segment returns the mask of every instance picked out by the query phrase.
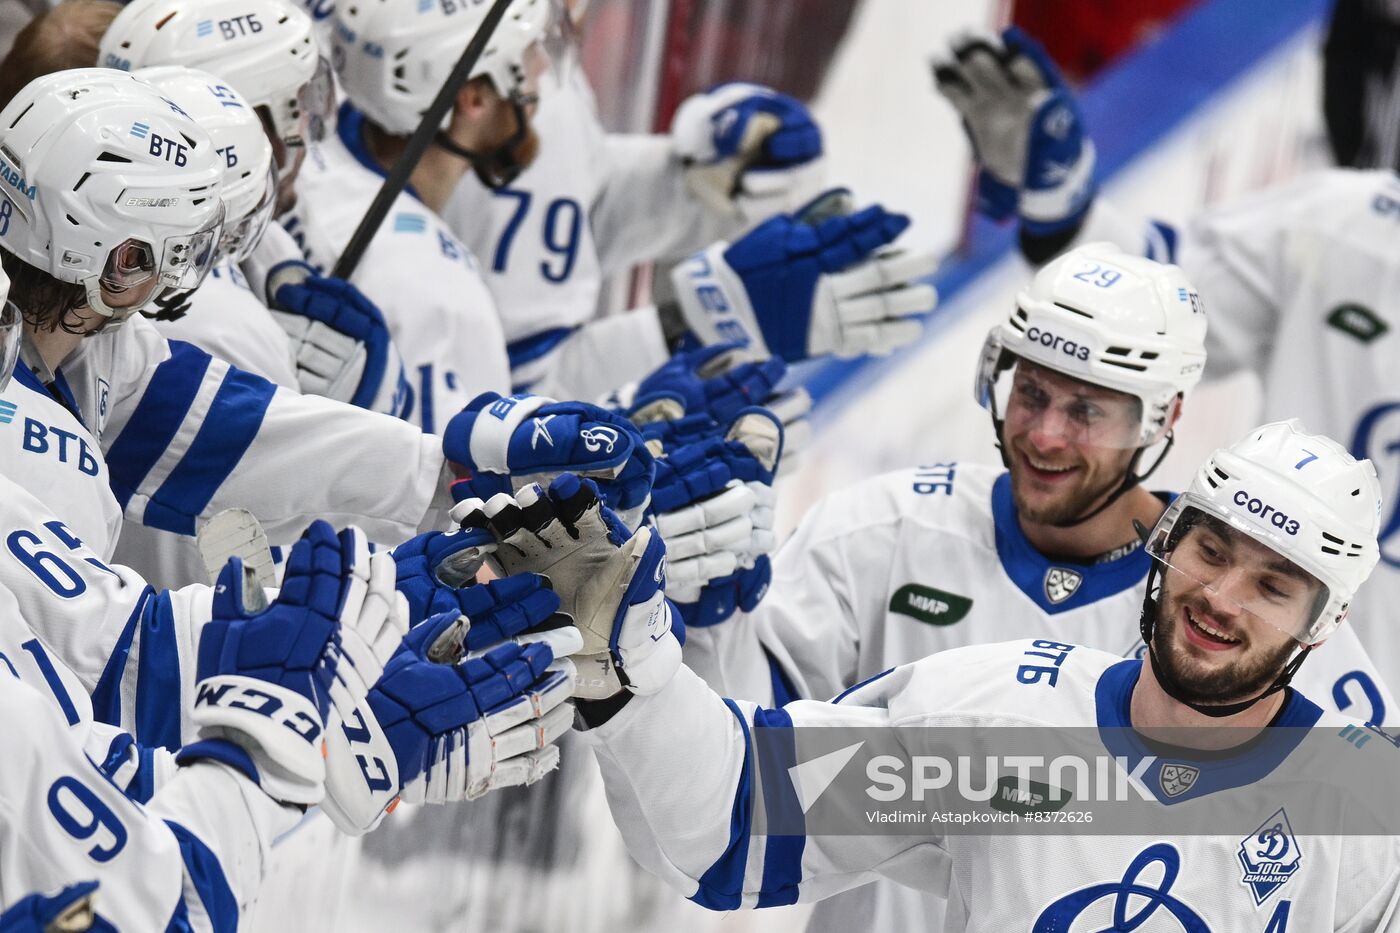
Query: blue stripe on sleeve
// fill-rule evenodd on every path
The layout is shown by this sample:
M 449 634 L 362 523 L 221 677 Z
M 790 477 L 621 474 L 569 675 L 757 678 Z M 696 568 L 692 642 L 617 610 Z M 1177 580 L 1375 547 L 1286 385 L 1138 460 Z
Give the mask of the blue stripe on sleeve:
M 175 437 L 197 394 L 211 361 L 208 354 L 182 341 L 169 341 L 171 357 L 157 367 L 129 421 L 107 450 L 109 481 L 121 507 L 125 509 L 134 493 Z
M 720 911 L 734 910 L 740 907 L 752 824 L 751 782 L 752 778 L 752 741 L 747 722 L 735 703 L 727 697 L 724 701 L 738 721 L 743 732 L 745 745 L 745 763 L 736 790 L 732 812 L 729 843 L 724 852 L 699 879 L 699 888 L 689 899 L 708 909 Z
M 165 929 L 165 933 L 195 933 L 188 917 L 188 910 L 183 895 L 178 901 L 172 916 Z
M 155 590 L 149 584 L 137 601 L 136 606 L 124 627 L 91 696 L 93 715 L 96 721 L 120 727 L 122 722 L 121 711 L 121 683 L 137 627 L 146 614 L 154 607 Z
M 177 839 L 185 866 L 186 874 L 199 896 L 210 919 L 214 933 L 236 933 L 239 919 L 239 912 L 237 903 L 217 857 L 201 840 L 186 828 L 175 822 L 167 820 L 166 824 Z
M 206 508 L 218 489 L 233 471 L 257 434 L 276 389 L 274 384 L 263 378 L 231 367 L 216 393 L 204 422 L 184 455 L 152 496 L 145 511 L 144 524 L 189 536 L 194 534 L 196 517 Z
M 769 833 L 766 838 L 763 872 L 757 907 L 762 908 L 796 903 L 802 878 L 802 860 L 806 835 L 774 835 L 772 827 L 803 825 L 803 813 L 789 774 L 796 764 L 795 737 L 790 716 L 783 709 L 759 710 L 755 712 L 754 727 L 771 730 L 756 746 L 760 761 L 760 773 Z
M 178 749 L 181 743 L 180 728 L 180 661 L 176 637 L 176 625 L 167 594 L 153 600 L 153 610 L 144 614 L 141 627 L 135 712 L 135 738 L 143 745 Z
M 772 654 L 765 647 L 763 650 L 768 663 L 771 685 L 773 693 L 773 700 L 775 707 L 785 706 L 789 703 L 802 698 L 799 694 L 787 673 Z

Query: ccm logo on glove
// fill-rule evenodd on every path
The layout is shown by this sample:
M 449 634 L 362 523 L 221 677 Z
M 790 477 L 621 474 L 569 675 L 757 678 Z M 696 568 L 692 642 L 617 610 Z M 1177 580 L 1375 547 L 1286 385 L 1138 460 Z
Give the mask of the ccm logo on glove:
M 313 716 L 301 711 L 293 711 L 289 718 L 278 718 L 284 704 L 282 700 L 254 687 L 223 681 L 218 677 L 212 677 L 198 683 L 194 707 L 232 708 L 252 712 L 280 722 L 280 724 L 310 744 L 315 744 L 321 736 L 322 726 Z

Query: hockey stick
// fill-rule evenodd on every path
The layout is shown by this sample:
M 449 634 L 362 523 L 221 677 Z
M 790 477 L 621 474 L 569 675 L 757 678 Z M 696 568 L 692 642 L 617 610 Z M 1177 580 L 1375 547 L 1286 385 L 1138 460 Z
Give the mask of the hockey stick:
M 512 0 L 496 0 L 489 11 L 408 141 L 403 152 L 389 173 L 371 205 L 335 264 L 331 276 L 348 280 L 355 270 L 397 196 L 404 190 L 411 174 L 437 132 L 457 93 L 464 84 L 502 19 Z

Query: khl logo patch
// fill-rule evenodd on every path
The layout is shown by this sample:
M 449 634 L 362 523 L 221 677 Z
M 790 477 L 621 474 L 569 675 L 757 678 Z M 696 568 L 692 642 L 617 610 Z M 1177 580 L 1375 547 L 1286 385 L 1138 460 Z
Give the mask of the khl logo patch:
M 1165 794 L 1172 799 L 1187 792 L 1194 785 L 1200 774 L 1200 770 L 1193 766 L 1174 764 L 1162 765 L 1159 775 L 1160 786 Z
M 1051 603 L 1057 605 L 1064 602 L 1074 595 L 1082 583 L 1083 578 L 1081 573 L 1067 568 L 1053 567 L 1048 570 L 1044 579 L 1044 591 L 1047 598 Z
M 1296 874 L 1301 864 L 1301 852 L 1284 810 L 1280 808 L 1252 834 L 1244 839 L 1239 846 L 1238 857 L 1243 868 L 1242 883 L 1251 889 L 1256 906 L 1262 905 L 1274 892 Z

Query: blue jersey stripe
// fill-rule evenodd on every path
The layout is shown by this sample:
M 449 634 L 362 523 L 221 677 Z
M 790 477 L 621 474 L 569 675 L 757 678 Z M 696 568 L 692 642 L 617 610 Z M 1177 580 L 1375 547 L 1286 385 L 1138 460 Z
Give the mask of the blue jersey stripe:
M 181 743 L 180 728 L 180 661 L 176 637 L 176 622 L 166 593 L 151 601 L 152 610 L 144 613 L 141 624 L 135 714 L 135 737 L 143 745 L 178 749 Z
M 136 606 L 124 626 L 91 697 L 94 720 L 116 726 L 121 726 L 121 683 L 137 628 L 145 614 L 151 610 L 155 599 L 155 591 L 149 584 L 136 602 Z
M 238 905 L 218 858 L 196 835 L 176 822 L 167 820 L 166 824 L 178 841 L 187 876 L 197 892 L 204 906 L 214 933 L 235 933 L 239 919 Z
M 106 456 L 109 469 L 109 481 L 121 507 L 125 509 L 134 493 L 174 439 L 196 397 L 211 361 L 209 354 L 181 341 L 170 341 L 171 357 L 156 368 L 130 420 L 108 449 Z
M 769 827 L 801 825 L 803 817 L 802 810 L 790 777 L 790 769 L 797 764 L 793 726 L 790 716 L 783 709 L 759 710 L 755 712 L 754 727 L 768 729 L 763 742 L 757 744 L 765 809 Z M 770 831 L 766 839 L 762 880 L 757 907 L 762 908 L 796 903 L 802 878 L 802 858 L 805 846 L 805 835 L 775 835 Z
M 144 517 L 146 525 L 193 536 L 195 518 L 206 508 L 218 489 L 235 468 L 258 432 L 276 389 L 274 383 L 253 374 L 230 368 L 214 398 L 204 422 L 184 455 L 152 496 Z
M 689 899 L 709 909 L 728 911 L 740 908 L 752 823 L 752 808 L 751 791 L 753 746 L 748 724 L 743 714 L 732 700 L 726 698 L 724 702 L 738 721 L 743 732 L 745 747 L 745 762 L 736 790 L 732 812 L 729 843 L 724 852 L 699 879 L 699 888 Z

